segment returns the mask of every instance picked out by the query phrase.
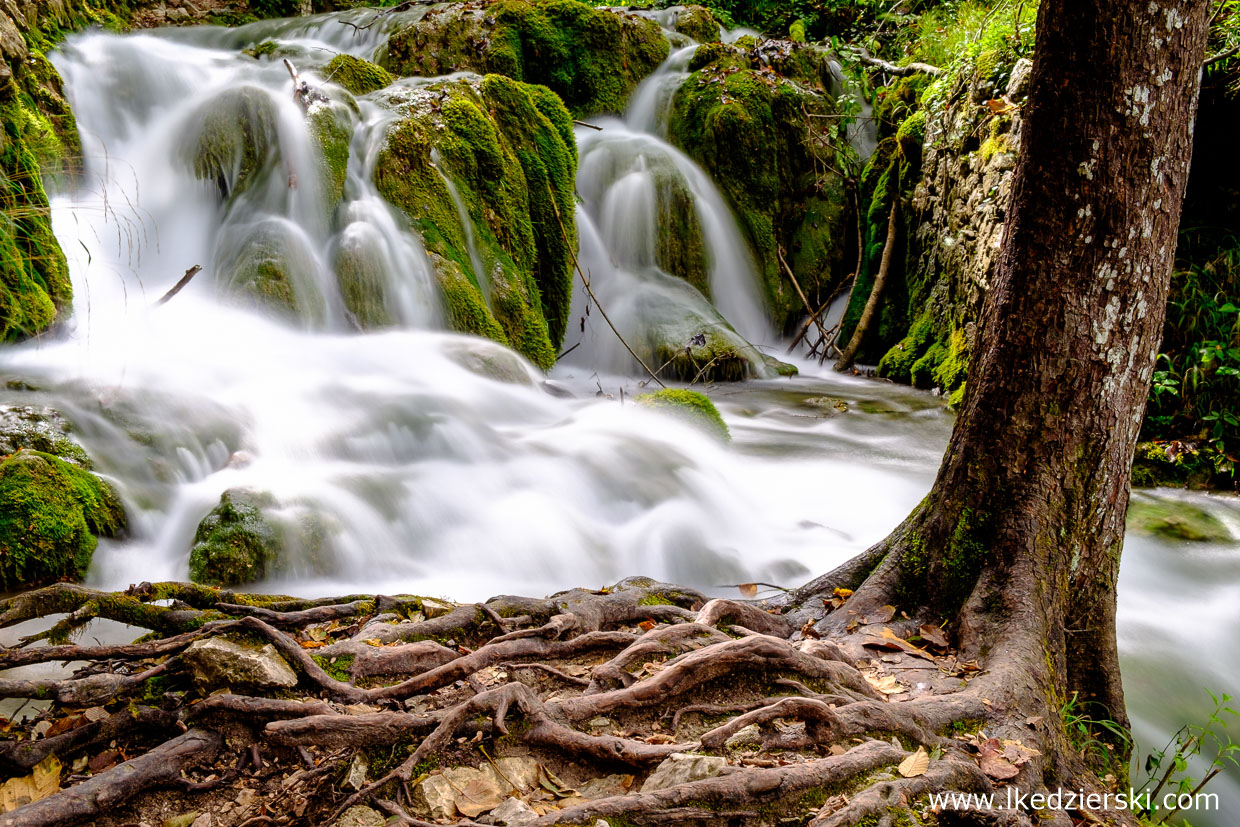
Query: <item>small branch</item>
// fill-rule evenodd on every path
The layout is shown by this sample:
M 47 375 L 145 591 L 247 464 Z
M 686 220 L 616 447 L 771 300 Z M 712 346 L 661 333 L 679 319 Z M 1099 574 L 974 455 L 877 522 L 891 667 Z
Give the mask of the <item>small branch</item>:
M 887 236 L 879 271 L 875 278 L 870 294 L 850 341 L 841 353 L 834 368 L 841 373 L 852 366 L 864 338 L 878 310 L 878 305 L 889 273 L 898 231 L 898 218 L 899 196 L 894 199 L 890 213 Z
M 603 127 L 599 126 L 586 122 L 574 119 L 572 122 L 576 125 L 598 131 L 602 131 Z
M 179 281 L 156 302 L 152 307 L 158 307 L 163 305 L 180 292 L 202 269 L 200 265 L 194 265 L 186 271 Z
M 1240 43 L 1231 48 L 1207 58 L 1203 65 L 1205 69 L 1217 63 L 1232 57 L 1240 53 Z
M 941 68 L 928 64 L 917 62 L 910 63 L 904 66 L 900 66 L 871 56 L 865 49 L 857 48 L 852 48 L 851 54 L 862 63 L 879 69 L 889 74 L 902 77 L 917 74 L 925 74 L 935 77 L 939 76 L 944 72 Z
M 590 282 L 580 265 L 572 245 L 569 241 L 563 220 L 548 181 L 546 185 L 562 236 L 571 257 L 573 265 L 590 297 L 609 326 L 625 348 L 638 362 L 649 376 L 662 388 L 666 386 L 625 340 L 611 320 L 593 292 Z
M 790 279 L 798 294 L 802 301 L 807 313 L 811 315 L 811 320 L 824 337 L 828 336 L 827 332 L 819 320 L 817 315 L 810 304 L 808 299 L 795 276 L 791 268 L 786 261 L 782 253 L 782 250 L 777 247 L 777 257 L 784 270 Z

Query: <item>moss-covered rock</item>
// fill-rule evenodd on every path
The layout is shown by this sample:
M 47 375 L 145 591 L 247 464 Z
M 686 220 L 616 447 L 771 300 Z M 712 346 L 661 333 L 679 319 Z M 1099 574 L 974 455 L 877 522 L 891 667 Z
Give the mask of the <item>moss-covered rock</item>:
M 217 506 L 203 518 L 196 530 L 189 560 L 190 576 L 193 582 L 211 585 L 239 585 L 282 574 L 321 575 L 331 571 L 333 563 L 329 539 L 333 529 L 321 509 L 307 505 L 282 505 L 269 493 L 235 487 L 223 493 Z
M 343 197 L 350 150 L 350 136 L 349 122 L 337 106 L 321 102 L 312 106 L 306 115 L 310 134 L 319 153 L 322 174 L 328 202 L 334 207 Z
M 431 10 L 423 19 L 392 35 L 380 63 L 396 75 L 437 76 L 459 71 L 501 74 L 520 81 L 545 85 L 558 94 L 575 115 L 622 111 L 632 89 L 667 57 L 669 46 L 656 22 L 623 11 L 597 8 L 575 0 L 501 0 L 484 6 L 456 5 Z
M 125 514 L 118 497 L 108 484 L 88 471 L 48 453 L 23 449 L 0 462 L 0 587 L 6 590 L 30 587 L 65 579 L 78 580 L 85 574 L 99 536 L 112 537 L 125 527 Z
M 698 5 L 690 5 L 682 8 L 677 14 L 673 25 L 675 30 L 699 43 L 707 43 L 719 41 L 721 34 L 720 26 L 709 9 Z
M 247 187 L 265 167 L 277 144 L 275 105 L 265 91 L 257 87 L 244 86 L 223 91 L 204 104 L 188 121 L 191 131 L 184 142 L 186 161 L 198 179 L 215 183 L 225 198 Z
M 452 328 L 506 342 L 543 369 L 552 366 L 566 326 L 569 311 L 575 231 L 573 219 L 576 158 L 570 116 L 550 91 L 493 74 L 484 78 L 441 82 L 416 90 L 403 90 L 384 101 L 401 112 L 377 161 L 375 180 L 381 194 L 404 212 L 433 256 Z M 464 228 L 445 175 L 459 195 L 472 226 Z M 476 273 L 469 242 L 470 233 L 486 273 Z M 481 285 L 489 285 L 489 306 Z
M 637 400 L 639 404 L 667 411 L 677 417 L 703 429 L 725 441 L 731 440 L 730 431 L 714 403 L 705 395 L 688 389 L 666 388 L 659 391 L 638 396 Z
M 211 585 L 235 586 L 260 580 L 275 568 L 284 547 L 282 528 L 265 516 L 264 509 L 275 507 L 276 501 L 268 494 L 245 489 L 231 489 L 221 494 L 220 503 L 198 524 L 189 560 L 190 577 L 193 582 Z
M 805 309 L 779 260 L 781 252 L 812 300 L 824 296 L 841 276 L 848 229 L 847 202 L 841 177 L 833 171 L 835 156 L 825 132 L 831 119 L 809 116 L 837 114 L 834 102 L 827 90 L 830 68 L 826 54 L 803 44 L 756 42 L 739 45 L 710 44 L 699 47 L 689 65 L 693 72 L 675 93 L 669 127 L 670 139 L 706 168 L 730 200 L 755 253 L 773 315 L 781 327 Z
M 0 342 L 37 334 L 71 311 L 72 287 L 65 258 L 52 232 L 48 204 L 35 151 L 45 133 L 41 123 L 15 92 L 10 81 L 8 89 L 0 89 L 0 213 L 0 306 Z
M 1167 539 L 1180 541 L 1225 543 L 1231 541 L 1231 535 L 1226 526 L 1212 514 L 1190 503 L 1151 499 L 1146 496 L 1132 499 L 1128 513 L 1128 525 L 1133 529 Z
M 0 405 L 0 457 L 14 454 L 23 448 L 53 455 L 79 467 L 90 470 L 91 462 L 85 451 L 71 436 L 71 425 L 59 412 L 49 408 L 38 408 L 30 406 L 14 406 Z
M 236 301 L 288 318 L 298 318 L 313 322 L 322 321 L 326 312 L 323 296 L 311 291 L 308 285 L 316 266 L 314 254 L 298 229 L 287 222 L 271 220 L 246 229 L 244 237 L 226 238 L 222 246 L 227 252 L 218 267 L 217 282 L 221 291 Z
M 397 320 L 387 304 L 384 262 L 377 250 L 377 244 L 364 233 L 356 234 L 346 231 L 336 252 L 334 267 L 338 286 L 344 305 L 358 328 L 368 330 L 392 326 Z
M 658 214 L 656 221 L 655 257 L 657 265 L 667 273 L 683 278 L 709 299 L 711 295 L 709 280 L 709 264 L 703 240 L 703 230 L 693 197 L 680 174 L 673 169 L 658 178 L 657 187 Z
M 391 73 L 382 67 L 369 61 L 346 54 L 339 54 L 330 61 L 323 70 L 323 74 L 332 82 L 342 86 L 354 95 L 363 95 L 384 88 L 392 83 L 394 79 Z

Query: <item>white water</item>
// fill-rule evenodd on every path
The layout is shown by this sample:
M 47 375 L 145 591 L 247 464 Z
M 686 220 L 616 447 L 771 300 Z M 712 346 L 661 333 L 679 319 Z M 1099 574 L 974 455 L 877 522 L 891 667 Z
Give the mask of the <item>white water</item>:
M 55 229 L 70 258 L 78 298 L 73 329 L 65 336 L 0 350 L 0 373 L 42 389 L 38 392 L 0 391 L 4 403 L 49 404 L 66 412 L 101 471 L 117 483 L 133 520 L 129 539 L 101 542 L 88 581 L 104 587 L 184 576 L 195 526 L 227 488 L 249 486 L 274 493 L 290 513 L 318 513 L 328 529 L 329 565 L 258 587 L 312 594 L 366 590 L 439 594 L 466 601 L 502 592 L 541 594 L 572 585 L 602 585 L 635 572 L 704 588 L 757 580 L 793 585 L 848 558 L 888 532 L 927 491 L 951 427 L 950 415 L 927 393 L 825 374 L 713 390 L 736 439 L 730 447 L 638 406 L 595 397 L 595 385 L 615 396 L 639 393 L 628 362 L 596 315 L 586 325 L 590 342 L 552 376 L 574 399 L 546 393 L 541 376 L 496 345 L 439 332 L 441 317 L 422 247 L 369 183 L 389 112 L 370 99 L 360 101 L 344 206 L 332 222 L 316 213 L 307 140 L 282 67 L 238 57 L 237 49 L 268 36 L 292 40 L 307 74 L 342 47 L 367 55 L 379 42 L 378 32 L 354 42 L 348 27 L 297 20 L 240 31 L 191 30 L 140 36 L 81 35 L 56 56 L 91 154 L 85 187 L 55 200 Z M 1240 544 L 1194 547 L 1133 535 L 1127 545 L 1120 592 L 1121 641 L 1131 711 L 1143 744 L 1160 746 L 1167 732 L 1202 715 L 1205 687 L 1228 692 L 1240 687 L 1240 659 L 1233 631 L 1240 621 Z M 749 336 L 764 336 L 759 303 L 745 301 L 747 256 L 714 189 L 687 160 L 656 138 L 658 115 L 637 115 L 641 94 L 628 120 L 582 136 L 581 257 L 607 307 L 630 327 L 669 301 L 707 317 L 714 311 L 679 280 L 656 272 L 649 255 L 651 174 L 670 169 L 689 187 L 716 256 L 710 286 L 726 317 Z M 277 103 L 280 152 L 300 170 L 295 191 L 270 180 L 240 208 L 224 211 L 213 185 L 193 180 L 176 149 L 208 96 L 242 82 L 259 87 Z M 322 312 L 289 324 L 269 319 L 219 297 L 212 281 L 234 240 L 257 227 L 277 227 L 299 245 L 306 265 L 298 286 Z M 351 336 L 329 275 L 341 249 L 366 254 L 384 279 L 396 330 Z M 165 307 L 150 306 L 194 262 L 207 270 Z M 1234 499 L 1193 498 L 1227 519 L 1240 538 L 1240 519 Z M 506 361 L 517 381 L 495 381 L 472 371 L 483 361 Z M 1240 783 L 1230 774 L 1211 786 L 1240 808 Z M 1194 824 L 1229 824 L 1227 815 L 1193 814 Z M 397 92 L 416 95 L 417 80 Z

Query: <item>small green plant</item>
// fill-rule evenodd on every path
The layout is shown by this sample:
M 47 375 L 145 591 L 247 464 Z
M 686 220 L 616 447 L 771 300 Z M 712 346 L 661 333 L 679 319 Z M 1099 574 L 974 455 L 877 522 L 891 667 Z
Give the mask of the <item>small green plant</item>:
M 1138 808 L 1135 813 L 1143 824 L 1158 825 L 1171 823 L 1183 808 L 1179 803 L 1169 807 L 1170 802 L 1193 801 L 1207 784 L 1228 767 L 1240 767 L 1240 745 L 1233 742 L 1226 732 L 1229 720 L 1226 716 L 1237 717 L 1238 713 L 1229 705 L 1232 698 L 1226 694 L 1218 696 L 1208 691 L 1214 706 L 1205 723 L 1186 725 L 1176 732 L 1162 750 L 1152 752 L 1144 759 L 1143 770 L 1144 782 L 1136 788 Z M 1209 760 L 1200 779 L 1190 775 L 1189 760 L 1198 756 Z
M 1075 751 L 1084 758 L 1099 767 L 1105 768 L 1114 762 L 1116 745 L 1122 747 L 1125 754 L 1132 746 L 1131 738 L 1126 728 L 1112 719 L 1108 710 L 1100 704 L 1082 699 L 1074 692 L 1060 707 L 1060 715 L 1066 733 Z M 1103 717 L 1094 717 L 1090 707 L 1098 707 Z

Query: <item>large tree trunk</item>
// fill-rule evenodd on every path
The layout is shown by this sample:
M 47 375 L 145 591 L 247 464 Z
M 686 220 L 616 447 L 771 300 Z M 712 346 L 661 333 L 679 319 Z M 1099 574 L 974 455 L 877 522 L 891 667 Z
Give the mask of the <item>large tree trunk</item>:
M 969 374 L 964 404 L 934 488 L 916 512 L 864 560 L 872 570 L 851 605 L 856 612 L 894 599 L 913 615 L 955 618 L 962 651 L 983 659 L 992 652 L 1009 653 L 1048 693 L 1097 701 L 1116 722 L 1125 721 L 1115 639 L 1115 589 L 1129 493 L 1130 468 L 1160 337 L 1192 144 L 1191 138 L 1207 31 L 1207 0 L 1171 0 L 1148 5 L 1127 0 L 1042 0 L 1028 117 L 997 274 L 984 304 L 980 340 Z

